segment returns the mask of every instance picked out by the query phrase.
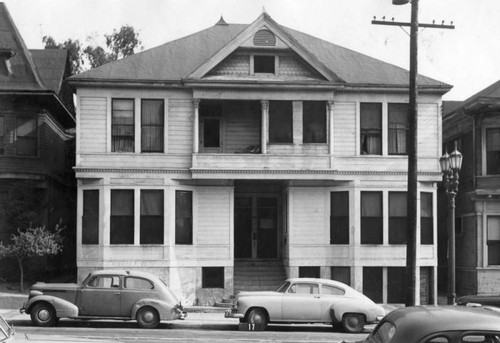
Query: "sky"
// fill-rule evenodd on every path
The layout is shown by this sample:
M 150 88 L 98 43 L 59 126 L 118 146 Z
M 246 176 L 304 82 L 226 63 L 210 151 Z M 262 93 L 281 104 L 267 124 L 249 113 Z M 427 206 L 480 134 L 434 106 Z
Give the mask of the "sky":
M 404 68 L 409 70 L 409 28 L 371 24 L 372 18 L 409 22 L 411 13 L 411 5 L 392 5 L 391 0 L 3 0 L 29 49 L 43 49 L 42 36 L 53 36 L 58 43 L 70 38 L 85 42 L 90 37 L 102 37 L 125 25 L 131 25 L 138 32 L 145 50 L 211 27 L 222 17 L 227 23 L 251 24 L 264 10 L 281 25 L 303 32 L 344 47 Z M 464 100 L 500 79 L 500 19 L 500 0 L 419 0 L 419 23 L 453 23 L 456 29 L 424 28 L 419 30 L 418 51 L 418 73 L 452 85 L 453 89 L 444 96 L 443 100 Z

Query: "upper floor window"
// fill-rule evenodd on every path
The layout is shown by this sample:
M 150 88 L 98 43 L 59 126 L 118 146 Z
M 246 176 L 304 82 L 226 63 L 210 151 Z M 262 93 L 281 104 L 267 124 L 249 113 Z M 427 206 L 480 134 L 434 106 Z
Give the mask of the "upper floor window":
M 38 139 L 37 128 L 37 120 L 34 118 L 17 117 L 16 138 L 16 155 L 21 156 L 37 156 L 37 143 Z
M 382 192 L 361 192 L 361 244 L 383 244 L 383 213 Z
M 388 151 L 389 155 L 405 155 L 408 151 L 408 134 L 409 130 L 408 111 L 408 104 L 404 103 L 388 103 Z
M 141 148 L 142 152 L 164 152 L 164 101 L 161 99 L 143 99 L 141 102 Z
M 500 216 L 487 216 L 487 244 L 488 264 L 489 266 L 496 265 L 500 265 Z
M 361 154 L 367 154 L 382 155 L 382 103 L 361 103 L 360 110 L 360 122 Z
M 4 116 L 0 116 L 0 154 L 4 154 L 4 148 L 5 130 L 5 118 Z
M 326 143 L 326 107 L 325 102 L 319 101 L 303 101 L 303 143 Z
M 269 101 L 269 143 L 293 143 L 293 130 L 292 132 L 293 124 L 293 109 L 291 101 Z
M 112 152 L 134 152 L 135 141 L 134 139 L 135 135 L 134 116 L 134 99 L 112 99 L 112 142 Z
M 253 57 L 254 61 L 254 68 L 253 72 L 256 73 L 267 73 L 274 74 L 275 72 L 275 56 L 261 55 L 256 55 Z
M 486 131 L 486 170 L 488 175 L 500 174 L 500 128 L 487 128 Z

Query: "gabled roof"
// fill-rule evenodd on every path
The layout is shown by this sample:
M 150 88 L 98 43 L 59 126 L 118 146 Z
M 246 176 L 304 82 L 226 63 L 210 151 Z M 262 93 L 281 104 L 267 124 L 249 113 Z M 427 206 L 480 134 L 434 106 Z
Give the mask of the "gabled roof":
M 186 81 L 200 80 L 214 67 L 235 50 L 249 37 L 264 26 L 287 44 L 289 48 L 326 79 L 326 83 L 359 87 L 408 87 L 409 73 L 404 69 L 289 28 L 279 25 L 265 12 L 250 25 L 219 23 L 207 29 L 102 66 L 75 76 L 70 79 L 76 82 L 95 83 L 105 82 L 158 83 L 179 83 Z M 418 76 L 419 87 L 438 89 L 442 92 L 448 91 L 452 86 L 424 76 Z
M 30 51 L 38 73 L 45 87 L 53 91 L 57 94 L 60 94 L 62 83 L 65 77 L 68 76 L 68 52 L 64 49 L 41 49 L 35 50 L 31 49 Z

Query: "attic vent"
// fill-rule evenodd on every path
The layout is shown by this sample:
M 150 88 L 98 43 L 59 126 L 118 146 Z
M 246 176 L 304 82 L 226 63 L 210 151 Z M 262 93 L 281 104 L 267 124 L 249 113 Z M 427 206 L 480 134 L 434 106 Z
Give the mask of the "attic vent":
M 254 37 L 253 42 L 255 46 L 275 46 L 276 44 L 276 38 L 275 36 L 270 30 L 266 29 L 261 29 L 256 33 Z

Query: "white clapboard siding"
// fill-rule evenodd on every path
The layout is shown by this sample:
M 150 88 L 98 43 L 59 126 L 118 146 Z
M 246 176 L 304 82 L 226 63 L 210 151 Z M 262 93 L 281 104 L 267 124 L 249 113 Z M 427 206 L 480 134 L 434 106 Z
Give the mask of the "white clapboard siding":
M 429 157 L 440 156 L 441 144 L 438 140 L 439 136 L 438 131 L 440 126 L 439 125 L 438 120 L 440 120 L 439 109 L 438 104 L 427 104 L 418 104 L 418 153 L 419 157 Z
M 260 145 L 260 120 L 258 115 L 250 113 L 242 113 L 234 113 L 227 117 L 225 123 L 225 134 L 226 140 L 224 148 L 224 152 L 240 152 L 252 145 Z
M 230 235 L 229 228 L 231 227 L 230 204 L 230 189 L 224 188 L 207 187 L 205 188 L 202 187 L 197 190 L 198 208 L 197 242 L 198 246 L 207 245 L 217 245 L 226 246 L 230 244 Z
M 168 153 L 185 154 L 192 154 L 193 136 L 193 105 L 192 100 L 169 99 L 168 126 Z
M 325 217 L 327 213 L 325 198 L 325 189 L 321 188 L 307 188 L 293 188 L 293 219 L 290 230 L 290 244 L 297 246 L 302 245 L 322 245 L 330 243 L 325 241 Z
M 80 141 L 80 153 L 101 153 L 106 151 L 106 124 L 107 110 L 106 112 L 107 101 L 105 97 L 80 97 L 80 119 L 79 117 L 80 125 L 78 133 Z
M 333 122 L 334 130 L 333 134 L 334 146 L 334 156 L 352 156 L 356 154 L 356 102 L 335 102 L 333 109 Z

